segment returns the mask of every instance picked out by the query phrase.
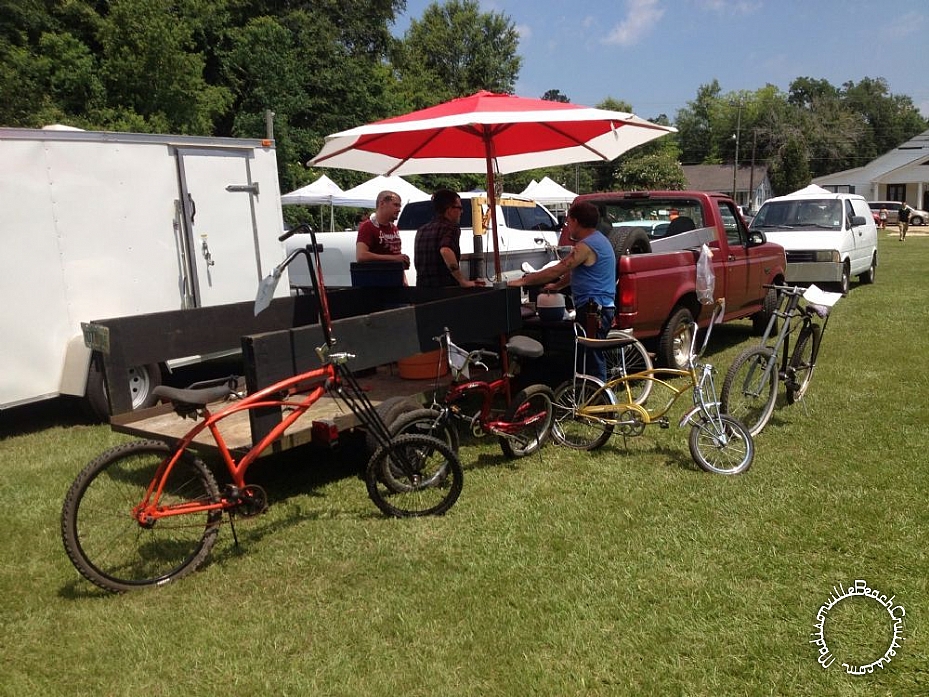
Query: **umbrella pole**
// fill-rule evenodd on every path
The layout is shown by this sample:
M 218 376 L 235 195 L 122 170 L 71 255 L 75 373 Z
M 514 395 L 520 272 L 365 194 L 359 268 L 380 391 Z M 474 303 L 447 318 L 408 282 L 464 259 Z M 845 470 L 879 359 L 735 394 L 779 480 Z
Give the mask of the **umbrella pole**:
M 501 265 L 499 256 L 497 226 L 496 209 L 496 198 L 494 180 L 492 142 L 490 134 L 485 127 L 484 135 L 488 192 L 488 200 L 491 216 L 494 265 L 494 283 L 502 281 Z

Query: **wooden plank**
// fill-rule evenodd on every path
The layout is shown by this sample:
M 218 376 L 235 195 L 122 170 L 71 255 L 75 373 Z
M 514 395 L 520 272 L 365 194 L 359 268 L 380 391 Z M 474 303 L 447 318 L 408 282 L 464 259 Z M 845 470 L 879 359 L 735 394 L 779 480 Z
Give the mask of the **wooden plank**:
M 114 431 L 142 438 L 151 438 L 173 442 L 183 437 L 196 423 L 191 419 L 179 417 L 167 403 L 152 408 L 113 416 L 111 426 Z M 360 426 L 358 420 L 341 401 L 330 395 L 325 395 L 294 423 L 281 440 L 261 454 L 263 456 L 313 442 L 312 424 L 318 421 L 333 425 L 342 433 Z M 425 404 L 430 399 L 436 383 L 432 380 L 409 380 L 400 378 L 390 366 L 382 366 L 373 373 L 358 379 L 362 389 L 375 406 L 393 395 L 409 396 Z M 231 415 L 220 422 L 220 429 L 227 446 L 234 451 L 244 452 L 254 445 L 248 413 L 243 411 Z M 204 430 L 194 441 L 193 449 L 216 453 L 217 449 L 210 433 Z M 217 411 L 223 408 L 224 402 L 210 404 L 211 410 Z M 447 386 L 449 378 L 445 377 L 440 383 L 440 388 Z

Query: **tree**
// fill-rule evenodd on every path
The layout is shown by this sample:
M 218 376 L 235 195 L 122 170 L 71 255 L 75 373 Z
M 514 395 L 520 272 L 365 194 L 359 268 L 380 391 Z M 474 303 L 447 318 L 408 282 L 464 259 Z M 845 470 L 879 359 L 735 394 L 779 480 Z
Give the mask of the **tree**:
M 434 2 L 426 8 L 421 19 L 412 21 L 402 41 L 395 49 L 393 60 L 401 89 L 412 111 L 482 90 L 512 94 L 522 59 L 517 55 L 518 34 L 512 21 L 505 14 L 493 12 L 481 13 L 477 0 L 450 0 L 443 5 Z
M 562 93 L 557 89 L 550 89 L 542 95 L 541 99 L 548 101 L 558 102 L 563 103 L 570 103 L 570 99 Z

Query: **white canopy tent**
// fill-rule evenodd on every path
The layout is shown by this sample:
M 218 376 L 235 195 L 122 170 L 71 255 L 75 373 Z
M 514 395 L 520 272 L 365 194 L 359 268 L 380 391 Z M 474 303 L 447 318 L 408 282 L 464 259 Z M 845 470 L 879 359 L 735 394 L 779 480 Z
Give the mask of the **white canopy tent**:
M 531 183 L 523 190 L 522 195 L 526 196 L 544 205 L 560 208 L 567 208 L 573 201 L 577 194 L 572 192 L 546 176 L 540 181 L 536 183 Z
M 403 204 L 412 201 L 428 200 L 431 196 L 417 188 L 399 176 L 387 176 L 380 175 L 334 197 L 331 203 L 335 206 L 370 208 L 375 208 L 378 193 L 385 190 L 393 191 L 399 195 Z
M 330 230 L 334 229 L 334 220 L 333 197 L 343 193 L 342 189 L 334 182 L 325 175 L 321 175 L 317 180 L 299 189 L 281 196 L 281 205 L 328 205 L 330 209 Z
M 301 188 L 287 194 L 282 195 L 281 200 L 282 205 L 331 205 L 334 196 L 342 194 L 343 190 L 334 182 L 325 175 L 321 175 L 317 180 Z

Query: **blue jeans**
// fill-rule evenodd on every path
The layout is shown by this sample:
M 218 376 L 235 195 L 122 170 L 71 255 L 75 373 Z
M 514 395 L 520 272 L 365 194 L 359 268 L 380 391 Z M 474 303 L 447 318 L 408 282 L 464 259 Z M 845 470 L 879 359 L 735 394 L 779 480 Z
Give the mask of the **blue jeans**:
M 585 373 L 606 381 L 606 365 L 604 356 L 600 351 L 586 348 L 584 352 L 578 356 L 579 364 L 576 369 L 580 373 Z M 599 324 L 596 337 L 589 337 L 604 339 L 612 327 L 616 307 L 601 307 L 599 314 Z M 582 307 L 576 309 L 576 320 L 586 332 L 586 316 Z

